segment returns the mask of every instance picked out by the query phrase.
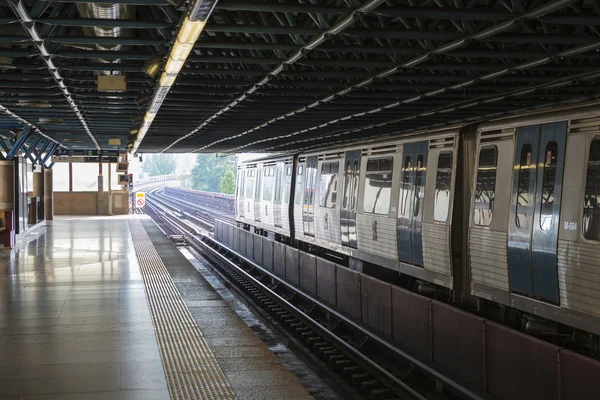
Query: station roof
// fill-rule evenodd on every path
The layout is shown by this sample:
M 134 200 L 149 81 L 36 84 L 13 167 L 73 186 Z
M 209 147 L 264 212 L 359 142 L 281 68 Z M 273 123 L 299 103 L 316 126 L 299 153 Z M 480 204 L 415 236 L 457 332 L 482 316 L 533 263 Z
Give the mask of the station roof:
M 152 76 L 144 71 L 144 66 L 164 67 L 189 9 L 200 3 L 206 9 L 207 23 L 139 145 L 139 152 L 209 152 L 290 151 L 449 124 L 478 121 L 530 109 L 596 98 L 600 73 L 600 2 L 584 0 L 236 0 L 183 1 L 175 0 L 66 1 L 0 0 L 0 135 L 8 141 L 27 125 L 71 148 L 123 149 L 129 135 L 138 131 L 158 88 L 162 70 Z M 98 75 L 126 76 L 125 92 L 99 92 L 97 86 Z M 121 146 L 108 145 L 109 138 L 121 138 Z

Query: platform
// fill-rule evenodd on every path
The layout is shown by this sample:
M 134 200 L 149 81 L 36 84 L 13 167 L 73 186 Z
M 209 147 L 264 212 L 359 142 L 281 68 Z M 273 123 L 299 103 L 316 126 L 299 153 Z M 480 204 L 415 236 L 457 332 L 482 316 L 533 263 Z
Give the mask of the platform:
M 173 244 L 162 236 L 152 219 L 132 217 L 58 219 L 26 235 L 12 251 L 0 250 L 0 400 L 59 399 L 121 399 L 250 399 L 273 398 L 301 399 L 310 398 L 310 394 L 256 335 L 238 316 Z

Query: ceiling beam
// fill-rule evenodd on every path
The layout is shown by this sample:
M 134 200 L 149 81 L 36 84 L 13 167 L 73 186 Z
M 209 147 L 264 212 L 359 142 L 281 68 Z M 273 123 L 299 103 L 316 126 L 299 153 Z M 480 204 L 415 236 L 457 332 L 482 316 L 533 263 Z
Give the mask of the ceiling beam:
M 63 95 L 71 106 L 72 110 L 77 116 L 81 124 L 88 135 L 92 140 L 98 149 L 101 149 L 89 127 L 86 120 L 80 111 L 77 104 L 73 99 L 69 90 L 52 59 L 52 55 L 46 49 L 43 36 L 41 37 L 34 22 L 29 15 L 22 0 L 6 0 L 6 2 L 19 19 L 22 26 L 33 41 L 43 59 L 50 74 L 54 79 Z
M 577 2 L 579 0 L 555 0 L 547 2 L 543 5 L 508 20 L 474 33 L 464 38 L 444 42 L 434 49 L 427 49 L 422 53 L 411 58 L 401 64 L 372 75 L 366 79 L 353 84 L 339 91 L 317 101 L 294 110 L 284 115 L 279 116 L 229 138 L 226 137 L 196 149 L 195 152 L 204 150 L 214 145 L 236 137 L 244 136 L 262 129 L 280 121 L 306 112 L 317 106 L 344 96 L 356 90 L 362 89 L 371 84 L 394 75 L 414 68 L 430 60 L 436 56 L 445 54 L 464 47 L 473 42 L 488 40 L 527 21 L 539 18 L 549 13 L 557 11 Z M 461 84 L 450 86 L 451 90 L 459 90 L 478 82 L 482 78 L 469 78 Z M 548 63 L 554 58 L 548 57 L 522 64 L 527 69 Z M 505 68 L 504 70 L 492 73 L 489 77 L 504 75 L 514 70 L 514 68 Z M 433 95 L 444 93 L 447 89 L 441 89 L 433 92 Z M 568 52 L 569 58 L 580 51 Z M 417 98 L 423 98 L 420 94 Z
M 249 97 L 253 93 L 263 86 L 267 84 L 281 72 L 304 58 L 307 53 L 313 50 L 350 27 L 358 20 L 381 5 L 386 0 L 371 0 L 359 8 L 349 10 L 348 14 L 332 27 L 328 30 L 315 36 L 305 45 L 269 72 L 249 89 L 226 106 L 208 118 L 193 130 L 185 135 L 180 137 L 162 150 L 161 152 L 166 151 L 181 141 L 186 139 L 195 134 L 214 120 L 238 105 Z
M 115 27 L 135 29 L 156 29 L 173 27 L 173 25 L 164 21 L 147 21 L 136 19 L 137 20 L 115 19 L 85 18 L 42 18 L 35 20 L 35 22 L 50 25 L 64 26 L 81 27 Z

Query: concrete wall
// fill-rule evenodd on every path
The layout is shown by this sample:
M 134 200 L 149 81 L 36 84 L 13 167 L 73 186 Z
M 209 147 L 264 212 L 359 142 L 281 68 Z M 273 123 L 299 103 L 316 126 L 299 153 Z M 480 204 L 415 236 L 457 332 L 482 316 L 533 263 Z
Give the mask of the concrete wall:
M 0 210 L 9 209 L 13 209 L 14 205 L 14 167 L 12 161 L 0 161 Z
M 97 215 L 98 196 L 98 192 L 94 191 L 88 192 L 54 192 L 54 215 Z M 127 214 L 128 211 L 127 192 L 113 192 L 113 215 Z M 104 204 L 107 204 L 108 196 L 107 192 L 102 193 Z

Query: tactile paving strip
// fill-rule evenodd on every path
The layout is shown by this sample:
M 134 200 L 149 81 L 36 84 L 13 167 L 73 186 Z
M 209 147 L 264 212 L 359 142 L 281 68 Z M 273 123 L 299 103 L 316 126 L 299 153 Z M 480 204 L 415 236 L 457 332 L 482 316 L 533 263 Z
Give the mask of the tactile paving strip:
M 145 292 L 152 316 L 164 368 L 172 400 L 195 399 L 234 399 L 235 396 L 224 374 L 179 293 L 159 255 L 139 220 L 128 221 L 145 288 Z

